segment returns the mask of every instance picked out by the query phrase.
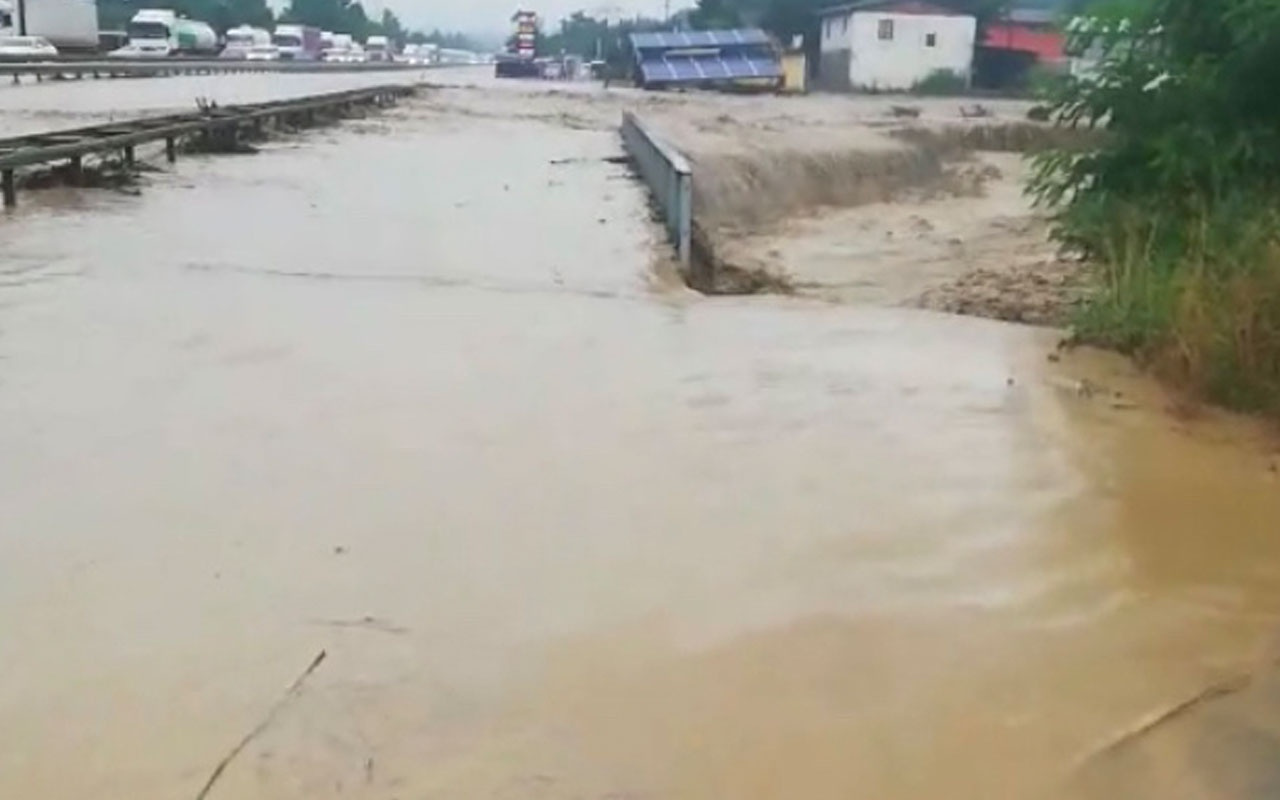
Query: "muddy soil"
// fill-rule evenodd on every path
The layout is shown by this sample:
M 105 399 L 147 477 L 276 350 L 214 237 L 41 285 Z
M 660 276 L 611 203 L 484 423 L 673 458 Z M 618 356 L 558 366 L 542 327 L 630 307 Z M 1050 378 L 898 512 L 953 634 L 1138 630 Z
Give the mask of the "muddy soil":
M 1024 155 L 1064 142 L 1061 133 L 1026 120 L 1029 104 L 1011 101 L 985 105 L 988 116 L 965 118 L 971 107 L 955 100 L 813 96 L 801 98 L 750 98 L 689 94 L 642 96 L 634 102 L 643 117 L 690 156 L 695 166 L 695 214 L 722 276 L 721 291 L 787 291 L 832 301 L 916 306 L 1039 324 L 1061 324 L 1079 299 L 1076 264 L 1059 258 L 1043 220 L 1024 193 L 1029 170 Z M 905 104 L 920 114 L 906 118 L 893 111 Z M 599 108 L 599 99 L 584 104 Z

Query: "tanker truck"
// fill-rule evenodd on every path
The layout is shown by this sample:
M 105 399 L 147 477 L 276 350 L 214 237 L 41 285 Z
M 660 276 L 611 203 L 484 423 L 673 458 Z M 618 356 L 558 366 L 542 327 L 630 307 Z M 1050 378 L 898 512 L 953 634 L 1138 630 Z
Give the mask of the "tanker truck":
M 166 9 L 141 9 L 133 16 L 126 27 L 130 43 L 110 54 L 115 57 L 134 58 L 165 57 L 184 55 L 214 55 L 219 51 L 218 37 L 210 25 L 204 22 L 178 17 L 174 11 Z
M 0 36 L 38 36 L 46 39 L 62 52 L 92 52 L 98 48 L 98 23 L 96 3 L 92 0 L 24 0 L 20 3 L 13 0 L 0 0 Z

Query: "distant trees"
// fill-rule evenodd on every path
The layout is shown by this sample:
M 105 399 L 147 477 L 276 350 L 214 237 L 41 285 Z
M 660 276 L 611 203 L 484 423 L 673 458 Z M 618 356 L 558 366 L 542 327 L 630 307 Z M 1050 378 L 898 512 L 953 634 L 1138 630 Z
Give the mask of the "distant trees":
M 538 46 L 539 51 L 551 54 L 565 53 L 577 55 L 590 59 L 599 59 L 613 63 L 621 61 L 628 35 L 634 32 L 663 29 L 664 24 L 661 20 L 640 18 L 613 23 L 606 19 L 598 19 L 579 11 L 560 21 L 559 32 L 541 37 Z
M 106 30 L 121 30 L 140 8 L 170 8 L 185 16 L 207 22 L 220 32 L 241 24 L 269 27 L 275 18 L 265 0 L 98 0 L 99 28 Z

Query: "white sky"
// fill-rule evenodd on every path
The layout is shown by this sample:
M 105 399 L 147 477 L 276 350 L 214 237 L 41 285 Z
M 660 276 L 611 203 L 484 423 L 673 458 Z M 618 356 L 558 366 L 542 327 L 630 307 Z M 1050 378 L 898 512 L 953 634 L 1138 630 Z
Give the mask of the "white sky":
M 463 0 L 364 0 L 363 4 L 372 16 L 389 7 L 408 27 L 506 35 L 510 26 L 509 19 L 516 10 L 522 8 L 538 12 L 546 28 L 554 30 L 560 19 L 579 9 L 594 16 L 630 17 L 639 14 L 659 18 L 664 12 L 665 0 L 522 0 Z M 693 5 L 693 0 L 670 0 L 671 12 Z M 281 7 L 287 4 L 287 0 L 272 0 L 272 5 Z

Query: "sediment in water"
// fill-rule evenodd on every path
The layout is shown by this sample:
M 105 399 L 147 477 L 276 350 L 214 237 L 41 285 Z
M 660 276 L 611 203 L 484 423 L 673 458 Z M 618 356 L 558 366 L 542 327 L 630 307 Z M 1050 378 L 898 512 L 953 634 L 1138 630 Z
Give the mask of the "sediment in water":
M 1000 171 L 976 158 L 979 153 L 1034 153 L 1053 147 L 1080 145 L 1086 138 L 1077 133 L 1028 122 L 998 122 L 945 126 L 910 126 L 891 130 L 882 147 L 827 151 L 780 150 L 728 155 L 694 154 L 694 215 L 701 242 L 694 252 L 703 262 L 691 273 L 699 278 L 693 288 L 714 293 L 791 292 L 795 287 L 787 275 L 755 265 L 735 264 L 725 256 L 725 244 L 821 209 L 836 209 L 909 199 L 918 203 L 934 198 L 981 196 L 990 180 L 1002 178 Z M 1055 315 L 1038 313 L 1028 318 L 1049 319 Z

